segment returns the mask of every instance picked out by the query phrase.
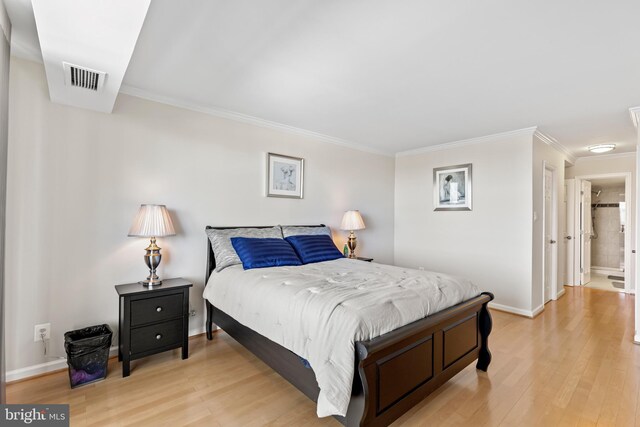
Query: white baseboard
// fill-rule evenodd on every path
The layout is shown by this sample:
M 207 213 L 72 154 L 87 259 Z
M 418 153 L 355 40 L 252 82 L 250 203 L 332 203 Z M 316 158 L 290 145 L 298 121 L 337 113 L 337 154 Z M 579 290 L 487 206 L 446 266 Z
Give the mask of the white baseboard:
M 640 344 L 640 334 L 636 333 L 633 340 L 634 344 Z
M 189 330 L 189 335 L 190 337 L 202 334 L 206 332 L 205 324 L 204 326 L 203 324 L 202 326 L 195 328 Z
M 541 305 L 532 311 L 532 318 L 537 316 L 538 315 L 543 311 L 544 311 L 544 304 Z
M 6 372 L 6 377 L 5 379 L 7 383 L 24 379 L 67 368 L 67 362 L 66 358 L 61 357 L 56 360 L 30 366 Z M 118 352 L 117 346 L 111 346 L 108 357 L 117 356 Z
M 61 359 L 39 364 L 30 366 L 6 372 L 6 376 L 5 378 L 7 383 L 19 380 L 57 370 L 63 369 L 66 365 L 66 359 Z
M 527 310 L 513 307 L 505 305 L 492 302 L 489 302 L 489 307 L 497 310 L 530 318 L 534 317 L 544 310 L 543 304 L 534 310 Z
M 21 380 L 67 368 L 67 363 L 66 358 L 61 357 L 61 358 L 52 361 L 17 369 L 6 372 L 6 376 L 5 381 L 8 383 Z M 205 332 L 205 327 L 203 324 L 202 326 L 189 330 L 189 337 L 199 335 Z M 109 353 L 109 357 L 118 356 L 118 346 L 112 346 Z
M 558 299 L 566 293 L 566 291 L 564 288 L 560 290 L 557 294 L 555 299 L 557 300 Z

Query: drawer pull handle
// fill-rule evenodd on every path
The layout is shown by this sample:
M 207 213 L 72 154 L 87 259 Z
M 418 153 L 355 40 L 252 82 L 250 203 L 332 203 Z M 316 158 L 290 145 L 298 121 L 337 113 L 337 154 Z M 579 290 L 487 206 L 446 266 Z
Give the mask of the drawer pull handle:
M 162 336 L 161 334 L 157 334 L 155 338 L 157 339 L 155 340 L 159 340 L 163 337 Z
M 160 306 L 159 305 L 156 309 L 157 312 L 161 312 L 162 311 L 162 307 Z

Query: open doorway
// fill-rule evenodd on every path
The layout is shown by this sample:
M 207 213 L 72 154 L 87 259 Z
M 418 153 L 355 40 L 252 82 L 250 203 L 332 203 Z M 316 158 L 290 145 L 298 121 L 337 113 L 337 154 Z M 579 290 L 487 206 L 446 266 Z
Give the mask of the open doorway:
M 566 246 L 568 267 L 573 269 L 567 275 L 569 285 L 582 286 L 618 292 L 631 292 L 633 285 L 630 273 L 630 239 L 628 203 L 630 199 L 630 173 L 584 176 L 577 177 L 573 180 L 567 180 L 566 190 L 574 192 L 573 197 L 567 197 L 567 227 Z
M 604 179 L 591 179 L 592 196 L 591 205 L 591 264 L 590 269 L 591 273 L 591 280 L 585 286 L 614 291 L 625 291 L 625 237 L 627 224 L 626 215 L 626 203 L 624 178 L 619 177 Z

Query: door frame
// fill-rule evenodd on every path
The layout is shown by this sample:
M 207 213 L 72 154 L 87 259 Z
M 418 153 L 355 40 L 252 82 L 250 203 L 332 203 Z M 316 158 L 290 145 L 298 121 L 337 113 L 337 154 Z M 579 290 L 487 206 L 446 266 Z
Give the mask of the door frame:
M 593 223 L 591 207 L 593 200 L 592 196 L 593 192 L 592 182 L 589 180 L 578 180 L 579 186 L 577 190 L 577 195 L 579 199 L 579 204 L 580 208 L 578 214 L 579 222 L 580 238 L 578 242 L 579 268 L 579 285 L 583 286 L 591 281 L 592 251 L 593 246 L 592 242 L 593 230 Z M 585 264 L 585 255 L 588 254 L 589 264 L 589 269 L 582 268 Z M 583 243 L 589 241 L 589 251 L 585 250 Z M 591 229 L 586 229 L 585 218 L 588 219 L 588 225 Z M 583 193 L 585 186 L 589 188 L 589 193 Z M 585 208 L 584 202 L 589 201 Z M 584 182 L 589 182 L 588 187 Z M 586 277 L 590 280 L 585 280 Z
M 637 225 L 635 222 L 632 228 L 630 222 L 631 217 L 629 207 L 634 206 L 635 208 L 636 201 L 634 196 L 631 192 L 632 173 L 628 172 L 621 172 L 617 173 L 593 174 L 576 176 L 576 189 L 581 188 L 581 183 L 583 179 L 588 181 L 606 178 L 616 178 L 624 177 L 625 183 L 626 223 L 627 224 L 625 232 L 624 241 L 625 246 L 624 251 L 624 272 L 625 284 L 624 293 L 635 293 L 635 282 L 631 288 L 631 280 L 636 279 L 631 276 L 632 258 L 631 237 L 634 232 Z M 577 267 L 579 272 L 579 258 Z M 574 258 L 574 266 L 576 261 Z
M 558 232 L 558 186 L 557 167 L 545 160 L 542 166 L 542 187 L 543 191 L 542 198 L 542 229 L 541 233 L 542 241 L 541 249 L 542 263 L 542 269 L 541 273 L 542 281 L 542 297 L 543 305 L 547 303 L 545 288 L 546 252 L 546 229 L 547 221 L 552 220 L 551 229 L 552 239 L 557 242 L 551 245 L 552 254 L 551 255 L 551 294 L 549 301 L 558 299 Z M 548 170 L 552 175 L 552 189 L 551 212 L 553 212 L 552 218 L 548 219 L 546 214 L 545 177 Z
M 565 252 L 566 256 L 565 263 L 565 276 L 563 281 L 563 285 L 574 286 L 578 286 L 575 281 L 580 272 L 576 270 L 575 258 L 578 245 L 576 242 L 578 240 L 575 234 L 577 217 L 576 208 L 578 203 L 576 201 L 576 178 L 565 178 L 565 199 L 566 205 L 564 210 L 565 222 L 565 226 L 563 238 L 563 242 L 566 246 Z M 570 222 L 569 207 L 573 214 L 571 220 L 573 227 L 570 227 Z

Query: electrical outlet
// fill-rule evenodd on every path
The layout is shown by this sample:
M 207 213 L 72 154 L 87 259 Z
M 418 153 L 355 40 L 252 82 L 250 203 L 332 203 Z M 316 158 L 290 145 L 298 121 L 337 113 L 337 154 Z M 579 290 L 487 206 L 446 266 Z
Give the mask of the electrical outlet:
M 191 309 L 189 314 L 190 314 L 191 317 L 195 317 L 197 315 L 197 311 L 195 309 Z
M 50 339 L 50 333 L 51 327 L 50 323 L 47 323 L 43 324 L 35 325 L 34 330 L 34 342 L 41 342 L 42 340 L 42 334 L 44 334 L 44 339 L 46 340 Z

